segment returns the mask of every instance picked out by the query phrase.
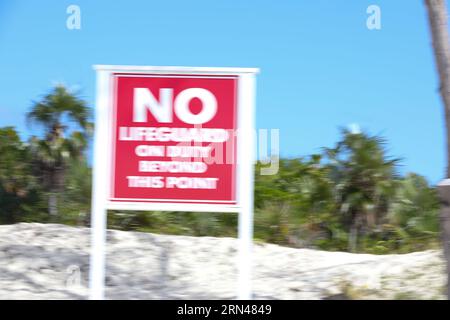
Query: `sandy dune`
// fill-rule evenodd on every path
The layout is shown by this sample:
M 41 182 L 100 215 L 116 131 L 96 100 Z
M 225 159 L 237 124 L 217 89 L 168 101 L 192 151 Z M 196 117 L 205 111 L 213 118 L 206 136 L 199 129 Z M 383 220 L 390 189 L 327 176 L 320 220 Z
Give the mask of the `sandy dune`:
M 376 255 L 321 251 L 306 249 L 295 249 L 266 244 L 255 244 L 253 284 L 255 299 L 323 299 L 348 297 L 353 298 L 394 299 L 416 298 L 429 299 L 442 299 L 445 285 L 444 263 L 440 251 L 427 251 L 401 255 Z M 231 299 L 235 297 L 236 277 L 236 239 L 227 238 L 172 236 L 110 230 L 108 234 L 106 294 L 109 299 Z M 52 224 L 21 223 L 16 225 L 0 226 L 0 299 L 86 299 L 89 261 L 89 229 Z

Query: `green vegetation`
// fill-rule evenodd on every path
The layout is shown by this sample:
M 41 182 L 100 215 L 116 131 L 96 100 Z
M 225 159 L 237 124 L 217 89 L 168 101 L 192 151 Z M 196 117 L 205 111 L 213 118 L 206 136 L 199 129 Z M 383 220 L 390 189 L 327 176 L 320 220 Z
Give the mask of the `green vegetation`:
M 397 172 L 401 160 L 391 158 L 387 153 L 385 139 L 365 133 L 352 133 L 342 129 L 340 139 L 333 148 L 324 148 L 322 153 L 302 158 L 280 160 L 279 171 L 276 175 L 260 175 L 262 164 L 258 163 L 255 168 L 255 239 L 287 246 L 317 248 L 328 250 L 377 253 L 409 252 L 438 246 L 438 202 L 436 192 L 422 176 L 412 173 L 402 176 Z M 41 125 L 44 130 L 43 137 L 34 136 L 24 143 L 12 127 L 0 128 L 0 223 L 7 224 L 23 221 L 52 222 L 74 225 L 89 225 L 91 182 L 91 170 L 86 159 L 86 151 L 91 131 L 89 112 L 85 102 L 62 86 L 57 86 L 39 102 L 33 104 L 28 119 Z M 199 236 L 236 236 L 237 226 L 237 214 L 221 214 L 178 212 L 147 212 L 109 211 L 108 226 L 115 229 Z
M 33 136 L 30 140 L 30 144 L 29 149 L 33 157 L 32 164 L 38 170 L 34 170 L 38 179 L 42 185 L 48 199 L 48 211 L 51 218 L 55 220 L 58 215 L 58 195 L 64 191 L 65 177 L 69 169 L 72 162 L 83 161 L 83 153 L 86 149 L 91 125 L 88 121 L 89 117 L 89 112 L 86 103 L 70 92 L 63 86 L 59 85 L 39 102 L 33 104 L 31 112 L 27 114 L 27 119 L 42 126 L 45 132 L 44 138 L 40 138 Z M 69 124 L 80 129 L 69 132 Z M 66 125 L 63 122 L 65 118 L 70 123 Z

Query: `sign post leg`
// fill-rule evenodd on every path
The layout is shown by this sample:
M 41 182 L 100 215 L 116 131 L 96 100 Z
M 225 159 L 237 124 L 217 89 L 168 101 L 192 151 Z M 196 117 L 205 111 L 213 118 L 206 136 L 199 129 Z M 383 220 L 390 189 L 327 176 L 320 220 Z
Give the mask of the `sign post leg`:
M 100 206 L 98 206 L 93 208 L 92 212 L 91 227 L 91 246 L 90 265 L 89 292 L 91 300 L 103 300 L 104 298 L 105 265 L 105 253 L 106 231 L 106 210 Z
M 106 234 L 106 227 L 107 213 L 105 200 L 107 191 L 105 181 L 107 181 L 108 164 L 107 151 L 107 142 L 108 128 L 105 120 L 108 116 L 109 82 L 109 74 L 104 71 L 97 71 L 97 78 L 96 122 L 94 137 L 93 178 L 91 217 L 91 246 L 90 263 L 89 286 L 89 298 L 93 300 L 104 300 L 105 266 Z
M 238 261 L 238 300 L 248 300 L 252 299 L 252 289 L 251 284 L 252 272 L 252 260 L 251 256 L 252 252 L 253 231 L 252 224 L 252 211 L 248 208 L 244 208 L 239 214 L 239 225 L 238 232 L 239 236 Z
M 252 257 L 253 235 L 254 180 L 255 133 L 254 128 L 255 80 L 253 74 L 248 74 L 240 76 L 239 97 L 241 116 L 240 121 L 246 125 L 241 125 L 238 131 L 239 151 L 241 155 L 241 160 L 238 164 L 239 170 L 239 201 L 241 205 L 241 209 L 238 219 L 238 241 L 239 245 L 238 252 L 238 299 L 243 300 L 248 300 L 252 299 Z

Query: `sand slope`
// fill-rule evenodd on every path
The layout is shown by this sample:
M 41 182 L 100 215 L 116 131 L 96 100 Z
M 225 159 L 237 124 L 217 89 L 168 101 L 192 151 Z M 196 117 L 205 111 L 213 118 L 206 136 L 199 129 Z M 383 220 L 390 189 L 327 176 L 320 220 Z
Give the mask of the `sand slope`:
M 268 244 L 254 244 L 254 271 L 253 282 L 255 299 L 309 299 L 342 298 L 343 294 L 352 298 L 397 299 L 403 298 L 443 299 L 445 281 L 444 262 L 439 251 L 427 251 L 401 255 L 374 255 L 287 248 Z M 112 299 L 231 299 L 235 297 L 236 277 L 236 239 L 228 238 L 170 236 L 134 232 L 108 231 L 106 295 Z M 89 261 L 89 229 L 52 224 L 21 223 L 14 225 L 0 226 L 0 299 L 86 299 Z

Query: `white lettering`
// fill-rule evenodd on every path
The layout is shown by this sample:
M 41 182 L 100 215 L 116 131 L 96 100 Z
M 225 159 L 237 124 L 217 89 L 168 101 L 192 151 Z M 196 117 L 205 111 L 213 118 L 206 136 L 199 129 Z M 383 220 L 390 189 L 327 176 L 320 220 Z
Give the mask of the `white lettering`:
M 151 112 L 158 122 L 167 123 L 172 122 L 172 118 L 173 114 L 172 109 L 172 103 L 173 89 L 164 88 L 160 89 L 160 102 L 156 99 L 149 89 L 145 88 L 134 88 L 134 98 L 133 109 L 134 107 L 133 120 L 135 122 L 147 122 L 147 109 Z
M 175 112 L 179 119 L 184 122 L 190 124 L 203 124 L 211 120 L 215 115 L 217 111 L 217 101 L 214 95 L 208 90 L 201 88 L 189 88 L 180 92 L 175 99 Z M 149 111 L 159 123 L 171 123 L 173 120 L 173 89 L 165 88 L 161 88 L 159 92 L 159 101 L 148 88 L 134 88 L 133 117 L 134 122 L 147 122 L 147 111 Z M 202 109 L 198 114 L 193 114 L 189 107 L 190 101 L 195 98 L 199 99 L 202 103 Z
M 202 178 L 182 177 L 167 177 L 166 184 L 166 188 L 192 189 L 216 189 L 218 178 Z
M 139 172 L 159 172 L 182 173 L 203 173 L 207 171 L 207 165 L 202 162 L 197 162 L 175 161 L 139 161 Z
M 203 124 L 211 120 L 215 115 L 217 111 L 217 101 L 214 95 L 209 91 L 205 89 L 201 88 L 192 88 L 183 90 L 179 93 L 175 100 L 175 111 L 177 115 L 183 122 L 191 124 Z M 190 101 L 195 98 L 199 98 L 202 102 L 202 110 L 198 114 L 194 114 L 190 111 L 189 106 Z
M 139 145 L 135 148 L 135 152 L 137 156 L 144 157 L 163 157 L 165 152 L 165 146 L 159 146 L 143 145 Z
M 142 188 L 163 188 L 164 186 L 164 182 L 163 177 L 159 176 L 150 177 L 146 176 L 127 176 L 128 181 L 128 185 L 129 187 Z

